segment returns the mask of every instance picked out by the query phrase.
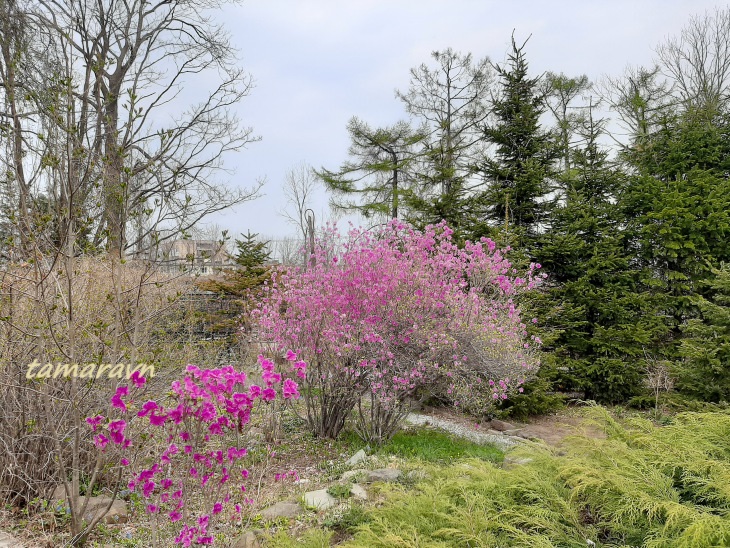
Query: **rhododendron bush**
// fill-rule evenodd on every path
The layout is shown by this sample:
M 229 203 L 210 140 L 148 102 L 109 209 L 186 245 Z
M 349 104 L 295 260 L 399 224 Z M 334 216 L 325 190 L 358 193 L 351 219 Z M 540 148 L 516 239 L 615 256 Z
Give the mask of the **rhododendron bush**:
M 247 490 L 249 471 L 247 467 L 247 434 L 252 412 L 256 406 L 269 405 L 278 399 L 291 400 L 299 397 L 296 373 L 303 375 L 307 365 L 290 352 L 286 354 L 292 366 L 288 372 L 276 372 L 272 361 L 259 356 L 262 384 L 247 384 L 246 374 L 228 366 L 217 369 L 202 369 L 189 364 L 184 378 L 171 384 L 169 396 L 163 400 L 142 402 L 140 398 L 145 381 L 136 372 L 128 385 L 120 385 L 111 399 L 110 413 L 87 418 L 86 422 L 94 433 L 94 442 L 101 456 L 128 474 L 128 488 L 139 495 L 154 526 L 152 545 L 159 542 L 158 525 L 172 524 L 175 529 L 175 543 L 183 546 L 208 545 L 214 543 L 213 526 L 217 520 L 239 521 L 246 505 L 253 502 Z M 276 481 L 286 477 L 296 477 L 295 470 L 276 475 Z
M 457 404 L 484 411 L 493 402 L 517 390 L 536 365 L 530 349 L 536 341 L 529 340 L 514 298 L 537 284 L 536 264 L 520 276 L 492 241 L 487 239 L 459 248 L 452 239 L 452 231 L 444 224 L 429 226 L 422 233 L 397 220 L 376 231 L 353 229 L 343 238 L 330 226 L 305 267 L 282 269 L 266 291 L 256 315 L 261 336 L 280 350 L 291 348 L 308 363 L 302 391 L 308 424 L 317 436 L 336 437 L 353 411 L 358 432 L 368 441 L 382 441 L 392 435 L 407 412 L 413 398 L 435 393 Z

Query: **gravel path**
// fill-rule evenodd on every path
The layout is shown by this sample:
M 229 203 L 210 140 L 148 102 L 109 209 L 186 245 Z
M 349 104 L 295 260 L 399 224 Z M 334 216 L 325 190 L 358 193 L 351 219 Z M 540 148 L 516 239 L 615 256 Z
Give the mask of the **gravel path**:
M 479 444 L 485 444 L 490 443 L 495 445 L 504 450 L 511 448 L 521 443 L 521 440 L 508 436 L 491 434 L 483 432 L 478 432 L 473 429 L 458 423 L 436 417 L 414 413 L 410 413 L 406 418 L 406 422 L 415 425 L 429 425 L 449 432 L 455 435 L 469 440 Z

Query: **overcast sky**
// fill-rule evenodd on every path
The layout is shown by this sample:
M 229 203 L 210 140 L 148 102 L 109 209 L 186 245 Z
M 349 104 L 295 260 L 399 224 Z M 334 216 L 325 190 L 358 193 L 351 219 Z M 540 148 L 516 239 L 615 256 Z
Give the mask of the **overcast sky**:
M 430 60 L 430 52 L 447 48 L 500 62 L 504 60 L 513 28 L 518 42 L 531 35 L 526 50 L 532 73 L 563 72 L 570 76 L 585 74 L 594 81 L 606 74 L 619 75 L 627 65 L 650 65 L 657 45 L 667 36 L 678 34 L 690 16 L 724 4 L 700 0 L 583 0 L 577 1 L 439 0 L 250 0 L 226 9 L 224 20 L 245 66 L 256 82 L 251 94 L 236 109 L 244 123 L 253 127 L 262 140 L 227 158 L 226 166 L 235 170 L 230 184 L 246 186 L 259 177 L 266 177 L 265 196 L 211 220 L 234 234 L 250 231 L 277 237 L 295 233 L 278 212 L 283 204 L 281 187 L 287 170 L 299 162 L 335 170 L 346 159 L 349 142 L 345 124 L 354 114 L 372 126 L 390 125 L 407 117 L 393 90 L 409 88 L 409 69 Z M 327 196 L 322 190 L 313 205 L 320 218 L 327 209 Z

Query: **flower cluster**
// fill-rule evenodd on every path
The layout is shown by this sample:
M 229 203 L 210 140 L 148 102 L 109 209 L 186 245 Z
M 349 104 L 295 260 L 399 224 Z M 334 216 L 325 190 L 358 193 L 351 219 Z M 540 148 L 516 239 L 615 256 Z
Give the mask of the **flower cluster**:
M 516 391 L 534 365 L 529 339 L 514 300 L 519 293 L 536 285 L 540 278 L 536 273 L 540 265 L 532 264 L 521 277 L 491 240 L 486 239 L 460 247 L 452 240 L 452 231 L 443 223 L 418 231 L 396 219 L 379 231 L 352 230 L 343 240 L 333 228 L 325 234 L 306 268 L 286 268 L 266 288 L 257 315 L 260 332 L 280 348 L 294 348 L 310 365 L 304 378 L 306 385 L 318 388 L 304 393 L 312 428 L 318 435 L 337 435 L 336 427 L 363 396 L 371 399 L 370 409 L 383 409 L 382 415 L 370 412 L 367 420 L 380 416 L 392 417 L 401 404 L 421 389 L 441 390 L 456 403 L 466 393 L 478 395 L 485 403 L 506 397 L 509 392 Z M 324 400 L 331 406 L 334 401 L 344 409 L 325 409 Z
M 95 433 L 94 443 L 102 452 L 114 447 L 119 453 L 121 465 L 133 468 L 124 452 L 134 445 L 133 439 L 127 437 L 130 421 L 142 421 L 146 441 L 154 440 L 163 446 L 161 452 L 139 469 L 132 470 L 128 488 L 139 493 L 144 500 L 146 512 L 155 518 L 181 524 L 175 543 L 184 546 L 213 544 L 212 524 L 215 520 L 239 518 L 244 505 L 253 502 L 246 491 L 246 480 L 250 474 L 245 462 L 248 454 L 243 435 L 257 401 L 270 402 L 279 397 L 286 399 L 299 399 L 298 385 L 294 380 L 276 372 L 272 361 L 259 355 L 263 385 L 247 384 L 247 375 L 229 366 L 216 369 L 202 369 L 188 364 L 184 379 L 171 383 L 169 399 L 164 402 L 151 400 L 137 406 L 133 398 L 146 381 L 138 377 L 131 378 L 132 386 L 119 386 L 110 402 L 112 409 L 120 418 L 97 416 L 85 419 Z M 291 371 L 295 376 L 306 371 L 306 363 L 297 360 Z

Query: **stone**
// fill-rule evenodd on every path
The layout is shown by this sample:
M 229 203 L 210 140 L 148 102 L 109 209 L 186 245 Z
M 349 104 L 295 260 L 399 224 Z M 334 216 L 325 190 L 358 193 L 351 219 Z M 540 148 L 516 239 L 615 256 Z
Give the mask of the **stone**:
M 111 497 L 102 496 L 96 496 L 89 499 L 83 519 L 88 522 L 93 521 L 99 514 L 104 512 L 111 501 L 111 506 L 102 519 L 103 523 L 109 524 L 126 523 L 129 517 L 127 506 L 123 500 L 117 498 L 112 501 Z M 53 491 L 51 497 L 51 505 L 55 512 L 68 513 L 70 510 L 70 506 L 66 499 L 64 485 L 59 485 Z M 85 497 L 79 498 L 79 505 L 83 506 Z
M 14 537 L 8 533 L 0 531 L 0 548 L 23 548 L 23 544 Z
M 354 466 L 366 460 L 367 456 L 364 450 L 361 449 L 357 452 L 349 459 L 344 463 L 348 466 Z
M 248 531 L 236 539 L 232 547 L 233 548 L 260 548 L 260 544 L 254 532 L 252 531 Z
M 491 422 L 491 428 L 498 431 L 503 432 L 510 430 L 514 430 L 517 428 L 513 424 L 503 421 L 494 418 Z
M 401 475 L 401 471 L 397 469 L 393 468 L 387 468 L 383 469 L 379 469 L 371 471 L 367 474 L 367 483 L 380 482 L 393 482 L 398 480 Z
M 365 469 L 354 469 L 356 470 L 345 471 L 342 475 L 341 477 L 342 481 L 348 481 L 360 475 L 363 475 L 369 472 Z
M 308 492 L 304 494 L 304 501 L 306 506 L 314 508 L 318 510 L 326 510 L 336 505 L 337 503 L 337 499 L 328 493 L 326 489 L 319 490 Z
M 66 498 L 66 494 L 65 489 L 63 484 L 59 484 L 61 485 L 56 486 L 52 493 L 50 498 L 51 504 L 55 506 L 56 504 L 65 500 Z
M 356 499 L 361 500 L 367 500 L 368 496 L 367 492 L 364 487 L 359 484 L 355 483 L 351 486 L 350 492 L 351 496 Z
M 298 503 L 288 502 L 279 502 L 261 511 L 261 515 L 264 520 L 273 520 L 279 518 L 292 518 L 296 517 L 302 513 L 302 508 Z
M 123 500 L 115 499 L 111 504 L 111 506 L 102 519 L 105 524 L 126 523 L 128 520 L 128 513 L 127 506 Z M 88 522 L 93 521 L 99 514 L 103 513 L 111 501 L 111 497 L 99 496 L 90 498 L 83 519 Z M 80 498 L 79 502 L 83 505 L 84 501 Z
M 504 433 L 504 435 L 515 436 L 519 436 L 519 435 L 522 431 L 522 429 L 516 428 L 514 429 L 506 430 L 502 433 Z

